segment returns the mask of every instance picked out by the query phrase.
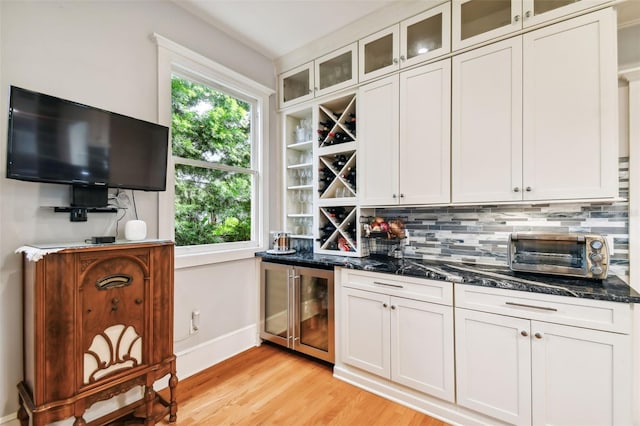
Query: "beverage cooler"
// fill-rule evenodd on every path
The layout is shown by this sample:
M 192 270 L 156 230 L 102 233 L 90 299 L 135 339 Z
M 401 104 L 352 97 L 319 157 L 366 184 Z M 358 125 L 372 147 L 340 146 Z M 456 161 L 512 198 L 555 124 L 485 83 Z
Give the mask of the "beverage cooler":
M 260 338 L 332 363 L 335 359 L 334 330 L 334 276 L 333 269 L 327 270 L 263 262 L 261 266 Z

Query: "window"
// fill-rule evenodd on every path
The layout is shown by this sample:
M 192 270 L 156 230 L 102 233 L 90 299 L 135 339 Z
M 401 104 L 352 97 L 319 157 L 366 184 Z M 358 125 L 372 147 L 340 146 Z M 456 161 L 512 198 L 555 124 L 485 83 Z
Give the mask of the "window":
M 159 122 L 171 127 L 172 156 L 169 163 L 167 191 L 159 195 L 159 237 L 176 240 L 176 268 L 248 257 L 264 246 L 266 216 L 263 202 L 266 190 L 264 162 L 267 157 L 268 112 L 269 98 L 274 91 L 156 34 L 154 37 L 158 45 L 158 88 Z
M 171 137 L 174 167 L 175 241 L 177 246 L 184 246 L 251 241 L 255 229 L 252 225 L 252 202 L 258 170 L 252 167 L 252 110 L 254 106 L 250 100 L 244 100 L 223 91 L 175 74 L 172 78 L 172 114 Z

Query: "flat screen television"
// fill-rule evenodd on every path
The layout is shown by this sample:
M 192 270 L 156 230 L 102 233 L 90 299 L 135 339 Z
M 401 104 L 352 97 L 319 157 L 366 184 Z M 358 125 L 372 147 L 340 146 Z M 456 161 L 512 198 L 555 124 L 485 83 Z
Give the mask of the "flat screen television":
M 106 187 L 150 191 L 164 191 L 166 187 L 166 173 L 168 149 L 168 128 L 160 125 L 17 87 L 11 85 L 9 115 L 6 178 L 28 181 L 67 184 L 80 188 L 103 188 L 106 196 Z

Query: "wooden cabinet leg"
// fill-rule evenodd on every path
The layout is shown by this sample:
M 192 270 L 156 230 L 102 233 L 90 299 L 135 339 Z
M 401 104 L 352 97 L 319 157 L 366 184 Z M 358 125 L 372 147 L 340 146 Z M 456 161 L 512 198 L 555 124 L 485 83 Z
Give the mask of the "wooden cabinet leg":
M 77 416 L 75 422 L 74 420 L 73 426 L 86 426 L 86 422 L 83 417 L 82 414 L 81 416 Z
M 145 425 L 154 425 L 155 423 L 153 416 L 153 409 L 155 398 L 155 392 L 153 389 L 153 384 L 145 386 L 145 393 L 144 397 L 145 403 Z
M 177 413 L 176 390 L 178 381 L 177 376 L 175 373 L 175 368 L 173 368 L 169 380 L 170 397 L 169 406 L 169 423 L 175 423 L 177 419 Z M 175 361 L 173 361 L 173 366 L 175 366 Z
M 29 422 L 29 416 L 24 406 L 24 403 L 21 396 L 19 396 L 19 409 L 17 413 L 17 418 L 19 421 L 21 426 L 28 426 Z

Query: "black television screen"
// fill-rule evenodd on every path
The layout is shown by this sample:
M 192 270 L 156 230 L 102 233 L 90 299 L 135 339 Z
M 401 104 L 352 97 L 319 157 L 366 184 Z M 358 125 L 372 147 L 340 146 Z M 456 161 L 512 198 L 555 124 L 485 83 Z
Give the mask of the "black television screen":
M 152 191 L 164 191 L 166 187 L 166 172 L 168 149 L 168 128 L 160 125 L 51 96 L 11 86 L 9 116 L 6 177 L 20 180 L 69 184 L 81 186 L 95 186 Z

